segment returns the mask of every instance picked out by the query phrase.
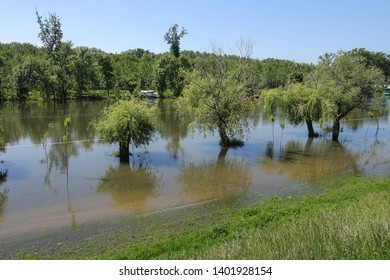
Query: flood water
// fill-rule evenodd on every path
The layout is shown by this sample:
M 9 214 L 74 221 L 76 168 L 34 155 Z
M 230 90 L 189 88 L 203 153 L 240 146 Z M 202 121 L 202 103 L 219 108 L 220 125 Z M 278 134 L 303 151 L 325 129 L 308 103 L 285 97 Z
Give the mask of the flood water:
M 0 108 L 0 118 L 6 150 L 0 153 L 0 233 L 0 239 L 32 232 L 41 232 L 66 226 L 70 227 L 120 216 L 144 213 L 230 198 L 249 202 L 273 195 L 289 195 L 297 193 L 315 191 L 316 180 L 348 173 L 361 173 L 369 175 L 390 176 L 390 124 L 388 115 L 380 119 L 378 132 L 375 120 L 366 119 L 360 114 L 355 114 L 342 123 L 343 130 L 339 144 L 331 143 L 329 134 L 308 141 L 305 126 L 293 127 L 288 125 L 282 130 L 278 119 L 273 124 L 264 117 L 260 109 L 255 113 L 244 147 L 226 150 L 220 150 L 217 135 L 209 134 L 205 137 L 196 132 L 188 132 L 185 124 L 180 124 L 172 102 L 168 100 L 156 102 L 162 124 L 155 140 L 145 149 L 135 149 L 128 165 L 121 163 L 114 155 L 119 147 L 101 143 L 89 124 L 108 105 L 108 101 L 71 102 L 67 105 L 37 103 L 17 104 L 2 104 Z M 70 117 L 72 121 L 71 141 L 67 144 L 63 143 L 65 117 Z M 386 100 L 386 107 L 390 108 L 390 100 Z

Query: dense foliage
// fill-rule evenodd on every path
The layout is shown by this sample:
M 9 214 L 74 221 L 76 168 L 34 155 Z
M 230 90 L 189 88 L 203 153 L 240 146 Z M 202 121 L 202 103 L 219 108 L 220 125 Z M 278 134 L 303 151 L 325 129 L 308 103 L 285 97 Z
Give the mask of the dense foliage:
M 36 98 L 47 100 L 64 100 L 72 98 L 99 97 L 112 97 L 136 93 L 144 89 L 154 89 L 164 97 L 179 96 L 191 78 L 194 69 L 204 69 L 209 66 L 203 62 L 215 56 L 211 53 L 203 53 L 191 51 L 182 51 L 179 58 L 169 53 L 155 54 L 143 49 L 136 49 L 114 54 L 105 52 L 98 49 L 85 47 L 75 47 L 69 42 L 63 42 L 50 56 L 46 47 L 39 47 L 26 43 L 0 43 L 0 100 L 18 99 L 22 100 Z M 249 59 L 246 66 L 248 78 L 246 80 L 247 86 L 251 88 L 254 95 L 262 88 L 274 88 L 287 85 L 291 77 L 306 75 L 313 67 L 312 65 L 297 63 L 287 60 L 271 59 L 263 60 Z M 237 76 L 240 65 L 240 57 L 235 55 L 225 55 L 224 57 L 237 71 Z
M 361 51 L 341 52 L 334 54 L 326 54 L 320 57 L 320 62 L 312 72 L 302 79 L 292 79 L 287 86 L 274 89 L 267 90 L 262 93 L 261 102 L 266 112 L 272 118 L 276 110 L 280 109 L 290 124 L 295 125 L 304 122 L 307 124 L 309 137 L 315 136 L 313 128 L 313 121 L 319 122 L 323 128 L 329 128 L 332 133 L 332 141 L 338 141 L 340 130 L 340 121 L 356 109 L 364 109 L 373 116 L 379 117 L 381 113 L 380 103 L 383 98 L 383 87 L 386 83 L 385 71 L 381 68 L 381 64 L 374 63 L 367 55 L 368 52 L 360 50 Z
M 203 132 L 209 131 L 213 132 L 218 131 L 221 146 L 226 147 L 232 146 L 236 141 L 231 140 L 241 140 L 245 131 L 249 126 L 248 121 L 254 106 L 245 83 L 244 75 L 237 75 L 240 70 L 235 69 L 243 62 L 238 61 L 234 64 L 221 54 L 216 54 L 201 62 L 206 65 L 203 69 L 196 69 L 192 74 L 189 85 L 185 88 L 183 94 L 178 100 L 178 104 L 181 112 L 184 118 L 191 118 L 193 124 Z
M 129 148 L 130 145 L 136 147 L 149 144 L 153 137 L 155 130 L 155 113 L 153 108 L 148 108 L 146 105 L 135 99 L 119 101 L 104 110 L 101 118 L 92 122 L 92 124 L 96 131 L 100 136 L 100 141 L 108 143 L 119 143 L 119 154 L 122 161 L 128 161 L 129 155 L 130 155 Z

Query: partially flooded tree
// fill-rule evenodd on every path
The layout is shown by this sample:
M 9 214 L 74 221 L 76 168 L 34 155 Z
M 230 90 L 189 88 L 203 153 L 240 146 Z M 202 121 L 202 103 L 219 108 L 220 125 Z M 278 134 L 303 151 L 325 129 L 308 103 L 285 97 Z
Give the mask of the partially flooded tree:
M 320 57 L 321 60 L 317 68 L 319 80 L 318 85 L 319 95 L 322 101 L 322 119 L 323 123 L 330 123 L 332 132 L 332 141 L 339 141 L 340 125 L 340 121 L 355 109 L 365 109 L 369 108 L 372 97 L 378 94 L 382 94 L 382 90 L 381 86 L 384 81 L 384 77 L 382 71 L 374 66 L 368 65 L 365 58 L 361 56 L 342 52 L 336 54 L 326 54 Z
M 217 130 L 220 138 L 220 145 L 224 147 L 229 147 L 239 143 L 244 136 L 245 131 L 249 126 L 249 118 L 254 109 L 254 104 L 252 100 L 248 95 L 244 81 L 239 81 L 233 77 L 234 73 L 229 68 L 229 62 L 221 49 L 216 49 L 213 56 L 210 56 L 206 62 L 209 65 L 203 69 L 194 70 L 191 78 L 191 82 L 184 90 L 182 95 L 178 100 L 178 104 L 181 114 L 187 118 L 192 117 L 192 124 L 198 128 L 203 132 L 209 131 L 213 132 Z
M 275 112 L 278 107 L 284 116 L 291 125 L 296 126 L 302 123 L 306 124 L 308 132 L 308 137 L 315 137 L 315 133 L 313 125 L 313 122 L 319 120 L 321 116 L 321 102 L 318 96 L 317 91 L 315 88 L 306 83 L 291 83 L 282 89 L 271 89 L 262 92 L 260 99 L 260 101 L 266 113 L 272 117 L 276 114 Z
M 155 108 L 148 108 L 148 106 L 135 99 L 118 101 L 103 111 L 101 118 L 92 122 L 92 125 L 100 136 L 101 141 L 108 143 L 119 143 L 119 155 L 122 162 L 129 162 L 130 150 L 129 152 L 130 145 L 137 147 L 144 145 L 148 145 L 153 138 L 156 129 L 155 122 Z

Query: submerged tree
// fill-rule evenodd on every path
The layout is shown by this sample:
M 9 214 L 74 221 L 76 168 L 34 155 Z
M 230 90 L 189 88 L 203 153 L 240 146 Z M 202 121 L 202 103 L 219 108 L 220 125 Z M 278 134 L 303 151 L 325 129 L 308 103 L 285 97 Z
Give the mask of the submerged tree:
M 313 121 L 318 121 L 321 116 L 321 100 L 320 100 L 316 89 L 307 83 L 291 83 L 282 89 L 274 89 L 263 91 L 260 98 L 260 101 L 266 113 L 272 117 L 275 113 L 276 109 L 279 108 L 290 124 L 296 126 L 304 122 L 306 124 L 308 132 L 308 137 L 315 137 L 315 133 L 313 125 Z
M 180 41 L 184 35 L 188 34 L 186 29 L 183 26 L 180 32 L 179 30 L 179 26 L 175 23 L 173 26 L 169 28 L 168 32 L 165 34 L 164 39 L 170 46 L 170 50 L 173 55 L 178 58 L 180 55 Z
M 383 94 L 381 86 L 383 84 L 384 78 L 382 71 L 374 66 L 368 65 L 365 58 L 362 56 L 341 52 L 337 54 L 326 54 L 320 57 L 321 61 L 317 69 L 319 79 L 318 84 L 318 89 L 322 104 L 322 123 L 331 123 L 332 137 L 332 141 L 338 141 L 340 130 L 340 121 L 355 109 L 368 109 L 373 96 Z
M 119 155 L 122 162 L 129 162 L 130 151 L 129 150 L 130 145 L 137 147 L 144 145 L 148 145 L 153 138 L 156 129 L 154 108 L 148 108 L 148 106 L 135 99 L 118 101 L 103 111 L 101 118 L 92 122 L 92 125 L 100 136 L 101 141 L 108 143 L 119 143 Z
M 229 68 L 229 62 L 220 49 L 217 49 L 214 55 L 207 60 L 208 67 L 203 70 L 199 69 L 194 71 L 192 75 L 191 82 L 184 90 L 182 95 L 177 102 L 181 114 L 187 118 L 191 118 L 193 122 L 202 132 L 210 131 L 213 132 L 217 129 L 220 139 L 220 145 L 224 147 L 229 147 L 235 144 L 243 138 L 245 130 L 249 127 L 249 118 L 254 109 L 254 104 L 252 100 L 248 95 L 245 81 L 240 81 L 233 78 L 233 72 Z

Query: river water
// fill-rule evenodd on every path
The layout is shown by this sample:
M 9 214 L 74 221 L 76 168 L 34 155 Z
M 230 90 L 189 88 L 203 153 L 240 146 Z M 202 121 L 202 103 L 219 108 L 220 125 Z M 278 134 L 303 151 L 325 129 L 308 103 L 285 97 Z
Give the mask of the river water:
M 204 136 L 195 131 L 188 131 L 185 124 L 180 123 L 172 101 L 156 101 L 161 127 L 154 141 L 145 149 L 134 149 L 129 164 L 120 163 L 115 154 L 118 149 L 117 145 L 102 144 L 89 124 L 95 118 L 100 116 L 103 108 L 108 105 L 108 101 L 94 101 L 72 102 L 66 104 L 20 103 L 2 104 L 0 108 L 0 118 L 6 150 L 0 153 L 0 171 L 2 175 L 0 181 L 0 239 L 35 232 L 42 232 L 62 227 L 73 227 L 87 222 L 98 221 L 124 215 L 132 215 L 220 200 L 227 198 L 251 202 L 273 195 L 290 195 L 298 193 L 316 191 L 315 182 L 320 179 L 333 178 L 345 173 L 390 176 L 390 130 L 389 115 L 380 118 L 378 131 L 375 120 L 365 118 L 362 114 L 356 113 L 342 123 L 340 143 L 336 144 L 329 141 L 331 135 L 323 134 L 319 138 L 308 140 L 305 126 L 293 127 L 287 124 L 282 130 L 279 117 L 273 124 L 266 118 L 259 108 L 254 116 L 243 147 L 226 150 L 220 150 L 217 135 L 209 134 Z M 70 143 L 63 144 L 64 120 L 69 116 L 72 121 Z M 387 98 L 385 106 L 390 107 L 390 100 Z

